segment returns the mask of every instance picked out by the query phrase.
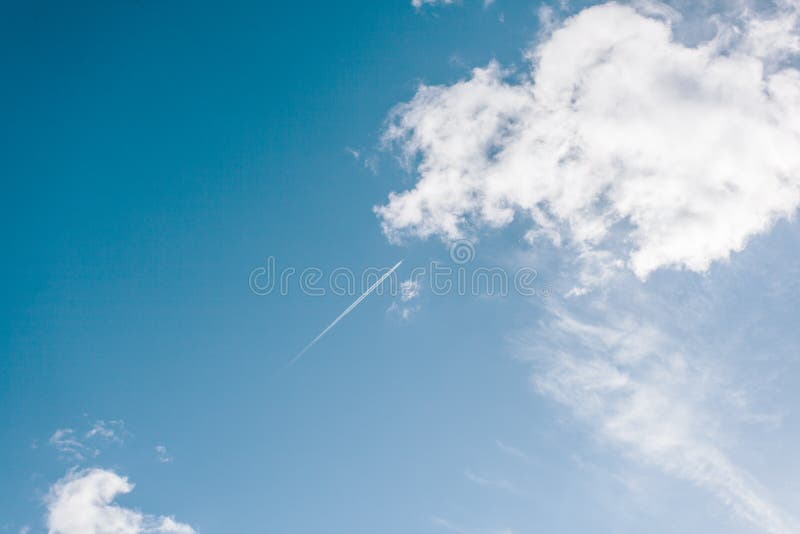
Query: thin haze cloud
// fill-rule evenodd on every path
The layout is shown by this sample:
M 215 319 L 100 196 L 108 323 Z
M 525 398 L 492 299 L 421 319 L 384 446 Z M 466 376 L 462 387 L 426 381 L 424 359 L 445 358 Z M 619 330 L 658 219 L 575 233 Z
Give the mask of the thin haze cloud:
M 293 358 L 287 363 L 287 367 L 291 366 L 298 360 L 331 329 L 354 309 L 370 294 L 378 287 L 402 264 L 403 260 L 400 260 L 388 271 L 384 274 L 371 286 L 350 305 L 331 323 L 310 342 Z

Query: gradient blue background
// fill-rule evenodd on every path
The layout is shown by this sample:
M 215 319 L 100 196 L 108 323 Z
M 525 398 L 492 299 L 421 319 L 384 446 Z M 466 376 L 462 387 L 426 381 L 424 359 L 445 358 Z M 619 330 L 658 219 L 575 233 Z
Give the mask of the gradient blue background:
M 406 257 L 401 274 L 432 259 L 448 258 L 441 244 L 388 245 L 370 208 L 411 182 L 389 154 L 379 152 L 382 123 L 392 106 L 413 96 L 418 82 L 450 83 L 493 58 L 516 65 L 537 30 L 536 3 L 503 1 L 487 8 L 465 0 L 465 6 L 417 12 L 406 2 L 256 2 L 224 6 L 203 2 L 4 3 L 0 14 L 2 233 L 0 324 L 0 532 L 16 533 L 24 524 L 44 533 L 42 495 L 74 463 L 64 462 L 46 441 L 56 428 L 84 428 L 96 419 L 124 419 L 127 431 L 124 445 L 111 445 L 89 463 L 129 475 L 138 488 L 119 503 L 186 521 L 200 532 L 398 533 L 442 531 L 433 518 L 446 517 L 485 533 L 499 524 L 529 532 L 640 531 L 639 516 L 654 511 L 616 509 L 614 477 L 587 467 L 580 457 L 607 454 L 587 437 L 567 427 L 530 390 L 527 371 L 505 349 L 509 330 L 536 320 L 542 303 L 522 299 L 422 298 L 423 309 L 406 324 L 385 313 L 393 299 L 374 294 L 290 370 L 282 366 L 353 299 L 338 296 L 254 295 L 248 288 L 248 273 L 274 255 L 280 267 L 388 266 Z M 686 509 L 664 532 L 709 521 L 693 496 L 672 490 L 680 483 L 655 479 L 668 507 Z M 514 495 L 470 482 L 468 474 L 514 480 L 525 494 Z M 799 242 L 795 226 L 784 225 L 775 239 L 786 248 Z M 347 152 L 346 146 L 379 160 L 374 174 Z M 529 462 L 502 453 L 497 440 L 527 451 Z M 164 465 L 155 460 L 154 445 L 166 444 L 175 461 Z M 555 276 L 541 259 L 542 281 Z

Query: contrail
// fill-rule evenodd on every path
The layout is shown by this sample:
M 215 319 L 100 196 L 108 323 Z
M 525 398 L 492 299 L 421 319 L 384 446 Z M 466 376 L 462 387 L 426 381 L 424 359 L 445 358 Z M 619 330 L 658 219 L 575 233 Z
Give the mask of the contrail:
M 293 358 L 287 363 L 286 367 L 290 367 L 294 363 L 342 319 L 346 316 L 366 298 L 370 294 L 379 286 L 402 264 L 403 260 L 399 260 L 389 271 L 384 274 L 370 287 L 363 293 L 351 304 L 331 323 L 309 343 Z

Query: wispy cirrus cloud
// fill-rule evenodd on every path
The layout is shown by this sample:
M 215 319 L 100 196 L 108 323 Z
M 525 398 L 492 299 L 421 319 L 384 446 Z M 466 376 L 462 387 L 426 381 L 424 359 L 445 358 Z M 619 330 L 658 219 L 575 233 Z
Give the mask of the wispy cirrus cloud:
M 81 462 L 99 455 L 103 446 L 110 443 L 122 444 L 125 433 L 124 421 L 118 420 L 97 420 L 85 431 L 78 431 L 72 428 L 63 428 L 55 430 L 48 440 L 49 444 L 57 450 L 63 459 Z
M 55 431 L 50 437 L 48 441 L 64 458 L 81 461 L 88 457 L 93 457 L 100 453 L 96 448 L 89 447 L 82 442 L 76 434 L 74 430 L 70 428 L 62 428 Z
M 795 520 L 773 503 L 768 492 L 730 458 L 722 446 L 727 411 L 736 412 L 747 410 L 731 392 L 731 386 L 723 380 L 713 360 L 690 349 L 656 326 L 638 317 L 624 316 L 612 307 L 586 317 L 563 309 L 551 309 L 553 318 L 541 325 L 534 335 L 536 342 L 524 341 L 518 346 L 520 355 L 534 365 L 533 384 L 540 393 L 567 407 L 603 440 L 631 457 L 659 468 L 666 473 L 692 483 L 713 493 L 738 516 L 765 532 L 784 534 L 799 532 Z
M 87 431 L 84 437 L 87 439 L 98 438 L 108 441 L 122 444 L 123 440 L 122 436 L 124 432 L 124 421 L 120 420 L 111 420 L 107 421 L 99 420 L 94 423 L 89 431 Z
M 503 491 L 518 497 L 525 497 L 528 495 L 524 491 L 517 487 L 517 485 L 508 480 L 500 478 L 492 478 L 478 474 L 471 470 L 467 470 L 465 473 L 465 477 L 471 482 L 480 486 L 492 489 Z
M 526 453 L 520 449 L 514 446 L 505 443 L 497 439 L 496 444 L 497 448 L 503 453 L 507 455 L 523 462 L 523 463 L 530 464 L 532 463 L 532 458 Z

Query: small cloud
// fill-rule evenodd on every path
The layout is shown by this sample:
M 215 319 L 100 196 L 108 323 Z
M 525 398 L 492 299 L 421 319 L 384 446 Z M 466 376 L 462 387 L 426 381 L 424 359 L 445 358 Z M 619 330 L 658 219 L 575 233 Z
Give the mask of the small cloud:
M 72 428 L 65 428 L 57 429 L 50 437 L 48 441 L 60 454 L 64 460 L 81 462 L 90 458 L 96 458 L 100 453 L 100 446 L 109 443 L 123 444 L 122 437 L 125 433 L 123 420 L 112 420 L 108 421 L 98 420 L 86 432 L 79 432 Z M 38 442 L 34 442 L 33 448 L 38 447 Z
M 363 158 L 363 163 L 364 167 L 374 174 L 377 174 L 378 170 L 378 158 L 373 155 Z
M 411 5 L 417 9 L 419 9 L 424 5 L 447 5 L 454 4 L 456 0 L 412 0 Z
M 97 420 L 90 430 L 85 434 L 85 438 L 88 439 L 98 438 L 103 440 L 122 444 L 123 442 L 121 435 L 124 431 L 124 422 L 120 420 L 112 420 L 107 422 L 102 420 Z
M 361 152 L 363 151 L 347 146 L 343 149 L 365 168 L 374 174 L 377 173 L 378 167 L 378 158 L 373 154 L 366 155 Z
M 386 311 L 388 315 L 389 314 L 395 315 L 404 321 L 408 321 L 412 315 L 420 310 L 420 305 L 412 306 L 403 306 L 399 305 L 395 302 L 393 302 Z
M 421 287 L 419 281 L 415 279 L 408 279 L 410 280 L 403 281 L 400 286 L 401 295 L 401 299 L 403 302 L 407 302 L 415 298 L 419 295 Z
M 98 450 L 88 447 L 77 438 L 74 430 L 70 428 L 62 428 L 55 431 L 48 440 L 51 445 L 65 458 L 72 461 L 82 461 L 88 457 L 95 457 L 99 454 Z
M 18 534 L 29 534 L 31 530 L 32 529 L 28 526 L 24 526 L 19 530 Z
M 172 462 L 173 458 L 168 454 L 167 448 L 163 445 L 157 445 L 154 449 L 156 453 L 156 457 L 159 462 L 163 463 L 167 463 Z
M 394 301 L 387 310 L 387 313 L 396 315 L 405 321 L 409 320 L 413 314 L 420 310 L 419 304 L 413 305 L 409 303 L 420 295 L 421 285 L 419 281 L 415 279 L 410 279 L 400 283 L 400 303 Z

